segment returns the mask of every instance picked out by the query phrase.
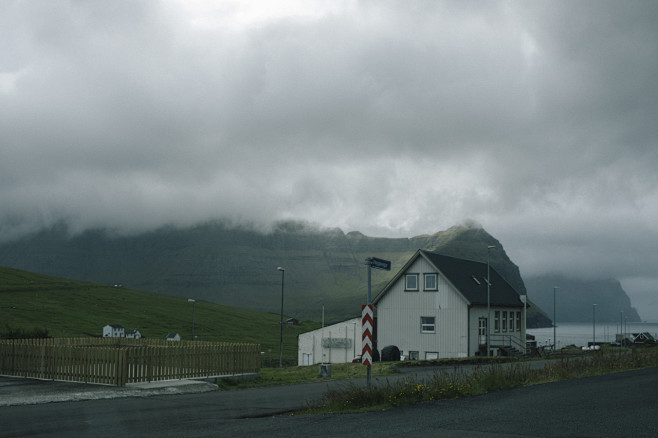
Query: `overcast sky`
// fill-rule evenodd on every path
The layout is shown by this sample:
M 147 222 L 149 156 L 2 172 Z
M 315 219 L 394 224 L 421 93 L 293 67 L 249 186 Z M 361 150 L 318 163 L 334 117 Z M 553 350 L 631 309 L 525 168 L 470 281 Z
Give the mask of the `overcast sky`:
M 218 217 L 261 224 L 294 218 L 375 236 L 408 237 L 440 231 L 467 220 L 475 220 L 500 241 L 523 275 L 548 272 L 620 278 L 642 318 L 658 321 L 658 1 L 308 1 L 107 1 L 1 1 L 0 8 L 0 239 L 13 238 L 65 219 L 77 231 L 92 227 L 109 227 L 122 232 L 142 231 L 167 224 L 188 225 Z

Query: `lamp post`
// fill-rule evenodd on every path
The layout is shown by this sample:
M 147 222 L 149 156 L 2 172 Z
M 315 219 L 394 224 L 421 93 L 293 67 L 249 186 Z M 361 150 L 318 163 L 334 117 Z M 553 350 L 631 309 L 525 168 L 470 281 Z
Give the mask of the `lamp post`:
M 188 302 L 191 302 L 193 305 L 192 326 L 192 339 L 194 342 L 194 334 L 195 316 L 195 299 L 190 298 L 189 297 Z
M 490 314 L 491 314 L 490 309 L 490 250 L 495 248 L 495 246 L 488 246 L 487 249 L 487 318 L 486 331 L 487 329 L 486 336 L 486 349 L 487 347 L 486 356 L 488 357 L 490 354 L 490 319 L 491 321 Z
M 555 353 L 557 344 L 556 331 L 556 291 L 558 287 L 556 285 L 554 288 L 554 303 L 553 323 L 553 327 L 554 331 L 553 335 L 553 342 L 554 342 L 553 346 L 553 350 Z
M 282 275 L 281 280 L 281 302 L 280 325 L 280 368 L 282 368 L 283 344 L 283 315 L 284 293 L 284 285 L 285 269 L 281 267 L 277 267 L 277 270 L 281 271 Z
M 595 312 L 597 304 L 593 304 L 593 344 L 591 345 L 595 346 L 596 345 L 596 341 L 595 322 Z
M 624 342 L 623 323 L 623 311 L 624 310 L 620 311 L 620 337 L 619 341 L 621 346 L 623 346 Z

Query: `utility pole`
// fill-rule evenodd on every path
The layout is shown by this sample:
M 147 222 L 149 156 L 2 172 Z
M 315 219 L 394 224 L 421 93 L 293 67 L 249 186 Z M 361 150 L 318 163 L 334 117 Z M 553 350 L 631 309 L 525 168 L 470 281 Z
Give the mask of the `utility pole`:
M 486 331 L 487 329 L 486 336 L 486 357 L 490 356 L 490 324 L 491 318 L 490 319 L 491 312 L 490 307 L 490 285 L 491 287 L 490 278 L 490 250 L 495 248 L 495 246 L 488 246 L 487 249 L 487 314 Z

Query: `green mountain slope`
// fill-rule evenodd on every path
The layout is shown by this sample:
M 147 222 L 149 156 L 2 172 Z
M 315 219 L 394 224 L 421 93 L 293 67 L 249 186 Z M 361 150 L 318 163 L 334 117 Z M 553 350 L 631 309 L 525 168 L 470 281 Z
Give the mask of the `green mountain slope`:
M 183 339 L 192 339 L 192 322 L 194 318 L 194 333 L 197 340 L 212 341 L 259 343 L 265 354 L 264 361 L 271 357 L 278 361 L 280 343 L 279 314 L 266 313 L 220 305 L 204 301 L 196 301 L 193 305 L 184 298 L 53 277 L 0 267 L 0 336 L 48 331 L 49 336 L 60 337 L 101 336 L 103 326 L 110 324 L 120 324 L 127 328 L 138 328 L 144 337 L 162 339 L 170 332 L 178 332 Z M 320 327 L 317 322 L 306 321 L 300 326 L 286 326 L 284 332 L 284 354 L 287 363 L 297 363 L 297 334 Z
M 345 233 L 338 229 L 322 230 L 295 222 L 281 223 L 271 233 L 262 233 L 249 228 L 233 227 L 221 222 L 213 222 L 186 229 L 166 228 L 134 236 L 116 236 L 106 231 L 90 231 L 70 237 L 65 226 L 56 227 L 22 240 L 0 244 L 0 265 L 48 274 L 112 285 L 120 284 L 131 288 L 205 300 L 226 305 L 269 312 L 279 312 L 281 295 L 281 273 L 275 269 L 279 266 L 285 267 L 284 305 L 286 313 L 302 319 L 320 320 L 324 306 L 327 323 L 356 316 L 366 299 L 366 277 L 365 258 L 373 256 L 392 261 L 392 272 L 373 271 L 373 297 L 386 284 L 417 249 L 425 249 L 474 260 L 487 261 L 487 245 L 495 245 L 498 249 L 491 251 L 491 263 L 521 294 L 526 291 L 517 266 L 508 258 L 501 243 L 480 227 L 467 225 L 454 227 L 436 234 L 394 239 L 369 237 L 357 232 Z M 530 324 L 539 325 L 548 323 L 534 305 L 530 314 Z

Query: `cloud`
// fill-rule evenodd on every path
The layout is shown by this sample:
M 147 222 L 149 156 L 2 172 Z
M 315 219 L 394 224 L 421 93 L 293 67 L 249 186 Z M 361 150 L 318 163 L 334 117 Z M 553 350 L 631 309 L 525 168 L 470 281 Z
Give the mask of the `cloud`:
M 459 1 L 405 3 L 364 1 L 214 2 L 200 1 L 137 2 L 8 1 L 0 5 L 0 36 L 7 47 L 0 56 L 0 203 L 0 239 L 12 238 L 65 219 L 77 229 L 104 226 L 129 233 L 168 224 L 188 225 L 218 217 L 264 224 L 292 218 L 374 235 L 408 236 L 436 232 L 471 217 L 502 241 L 524 274 L 548 269 L 635 279 L 647 291 L 647 277 L 656 281 L 653 248 L 658 239 L 652 219 L 658 216 L 657 134 L 658 6 L 650 2 L 490 2 L 485 5 Z

